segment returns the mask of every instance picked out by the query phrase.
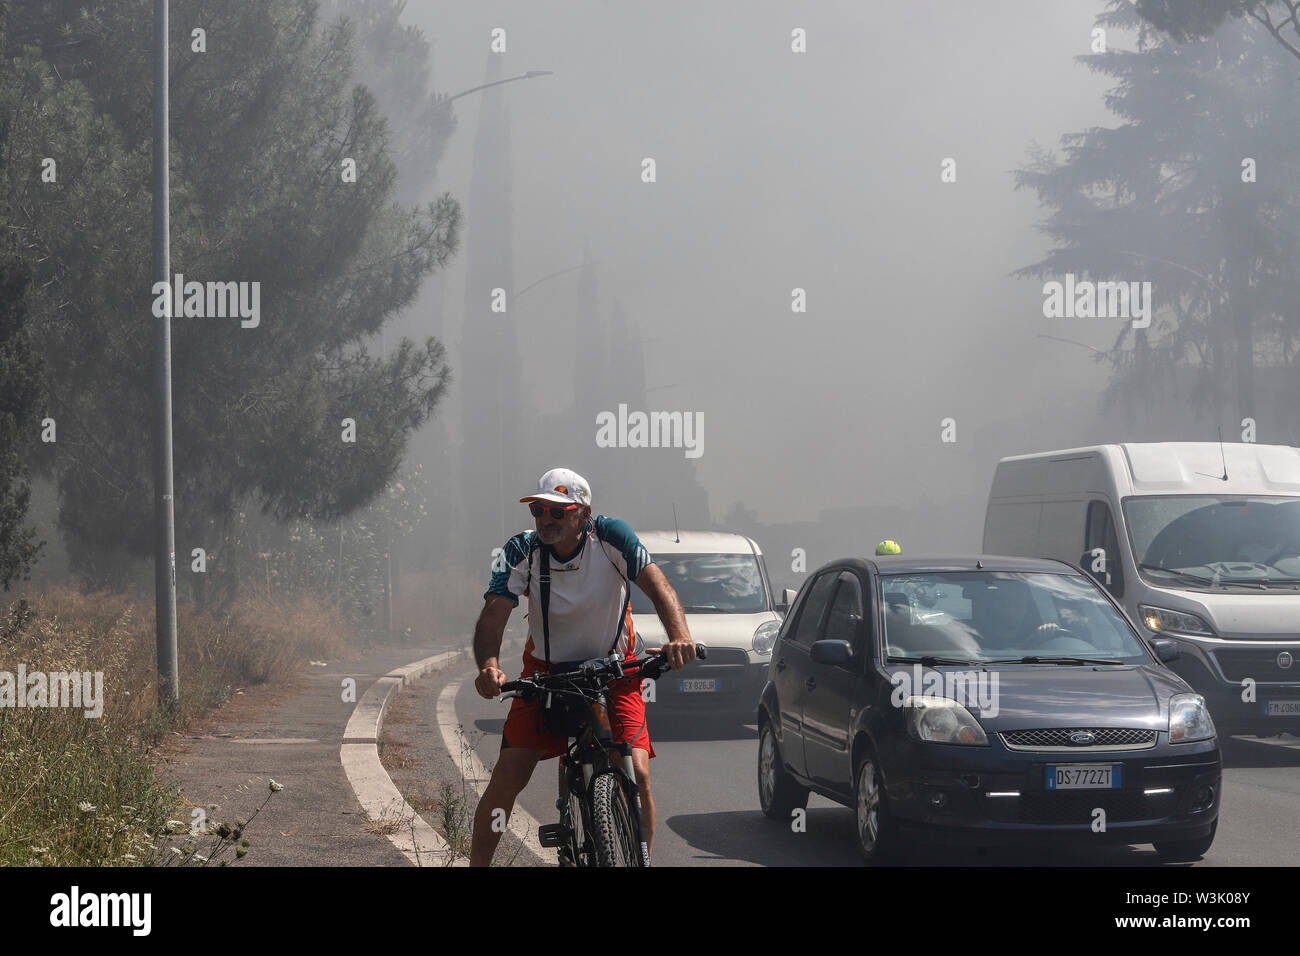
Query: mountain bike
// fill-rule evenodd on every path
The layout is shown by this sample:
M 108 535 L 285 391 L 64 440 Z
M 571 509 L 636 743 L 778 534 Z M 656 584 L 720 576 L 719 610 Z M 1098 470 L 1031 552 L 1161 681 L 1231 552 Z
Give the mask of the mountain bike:
M 630 744 L 614 742 L 608 712 L 608 689 L 611 682 L 628 677 L 656 679 L 669 667 L 666 655 L 662 652 L 642 658 L 620 659 L 616 654 L 582 663 L 578 668 L 535 675 L 502 684 L 502 700 L 517 696 L 529 701 L 544 695 L 566 696 L 576 701 L 581 716 L 565 754 L 560 758 L 557 806 L 560 822 L 539 826 L 538 836 L 542 847 L 557 848 L 560 866 L 585 867 L 648 867 L 650 863 Z M 707 648 L 696 644 L 697 658 L 707 659 Z M 611 751 L 618 755 L 617 761 L 611 759 Z

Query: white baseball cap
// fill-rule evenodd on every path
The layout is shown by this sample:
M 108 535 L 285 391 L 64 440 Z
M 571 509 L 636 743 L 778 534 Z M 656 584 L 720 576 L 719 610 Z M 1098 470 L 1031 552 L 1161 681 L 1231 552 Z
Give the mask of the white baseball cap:
M 591 506 L 591 493 L 589 485 L 585 479 L 572 470 L 564 468 L 553 468 L 539 478 L 537 493 L 521 498 L 519 502 L 544 501 L 562 504 L 576 504 Z

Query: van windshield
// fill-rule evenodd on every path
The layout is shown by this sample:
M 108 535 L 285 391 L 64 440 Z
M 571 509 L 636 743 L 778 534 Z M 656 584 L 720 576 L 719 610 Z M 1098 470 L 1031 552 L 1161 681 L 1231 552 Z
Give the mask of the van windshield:
M 934 656 L 948 662 L 976 663 L 1040 658 L 1044 663 L 1078 658 L 1123 663 L 1151 663 L 1151 659 L 1124 618 L 1102 594 L 1094 581 L 1079 574 L 981 571 L 898 574 L 880 576 L 886 654 L 889 658 L 916 659 Z
M 1139 572 L 1150 583 L 1159 586 L 1198 589 L 1236 585 L 1293 585 L 1300 582 L 1300 499 L 1276 496 L 1245 496 L 1180 495 L 1129 497 L 1122 503 Z
M 685 613 L 757 613 L 768 609 L 757 559 L 752 554 L 672 554 L 655 556 L 655 560 L 676 592 Z M 654 608 L 648 597 L 636 586 L 631 586 L 631 609 L 633 613 L 654 614 Z

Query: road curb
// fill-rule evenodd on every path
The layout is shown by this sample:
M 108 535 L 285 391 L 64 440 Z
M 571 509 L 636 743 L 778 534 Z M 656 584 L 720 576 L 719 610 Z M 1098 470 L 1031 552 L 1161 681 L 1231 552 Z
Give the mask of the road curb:
M 417 813 L 404 798 L 381 763 L 378 746 L 383 720 L 389 704 L 399 690 L 415 679 L 461 655 L 463 651 L 447 651 L 392 670 L 372 684 L 357 703 L 345 729 L 340 747 L 340 760 L 355 796 L 370 820 L 395 824 L 394 828 L 385 835 L 403 855 L 415 865 L 462 866 L 469 864 L 466 859 L 453 859 L 452 851 L 442 836 Z

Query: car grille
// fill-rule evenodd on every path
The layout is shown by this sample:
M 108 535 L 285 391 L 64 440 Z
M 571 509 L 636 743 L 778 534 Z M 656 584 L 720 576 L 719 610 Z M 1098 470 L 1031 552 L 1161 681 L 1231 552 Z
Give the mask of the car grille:
M 749 655 L 744 649 L 731 647 L 720 647 L 708 646 L 707 651 L 708 657 L 706 661 L 699 661 L 691 666 L 747 666 L 749 662 Z
M 1018 801 L 1017 815 L 1020 822 L 1038 824 L 1089 824 L 1093 822 L 1095 808 L 1104 810 L 1107 822 L 1133 821 L 1167 816 L 1171 809 L 1168 800 L 1160 800 L 1159 795 L 1150 797 L 1137 790 L 1092 791 L 1038 791 L 1022 793 Z
M 1003 733 L 1002 738 L 1008 749 L 1024 751 L 1059 751 L 1082 752 L 1105 750 L 1135 750 L 1152 748 L 1156 741 L 1156 732 L 1148 729 L 1124 728 L 1075 728 L 1023 730 Z M 1070 735 L 1085 730 L 1094 735 L 1094 743 L 1079 745 L 1070 742 Z
M 1280 649 L 1238 648 L 1225 648 L 1216 650 L 1212 653 L 1228 681 L 1237 682 L 1250 678 L 1257 682 L 1300 682 L 1300 647 L 1288 648 L 1295 662 L 1285 670 L 1278 665 L 1277 660 Z

